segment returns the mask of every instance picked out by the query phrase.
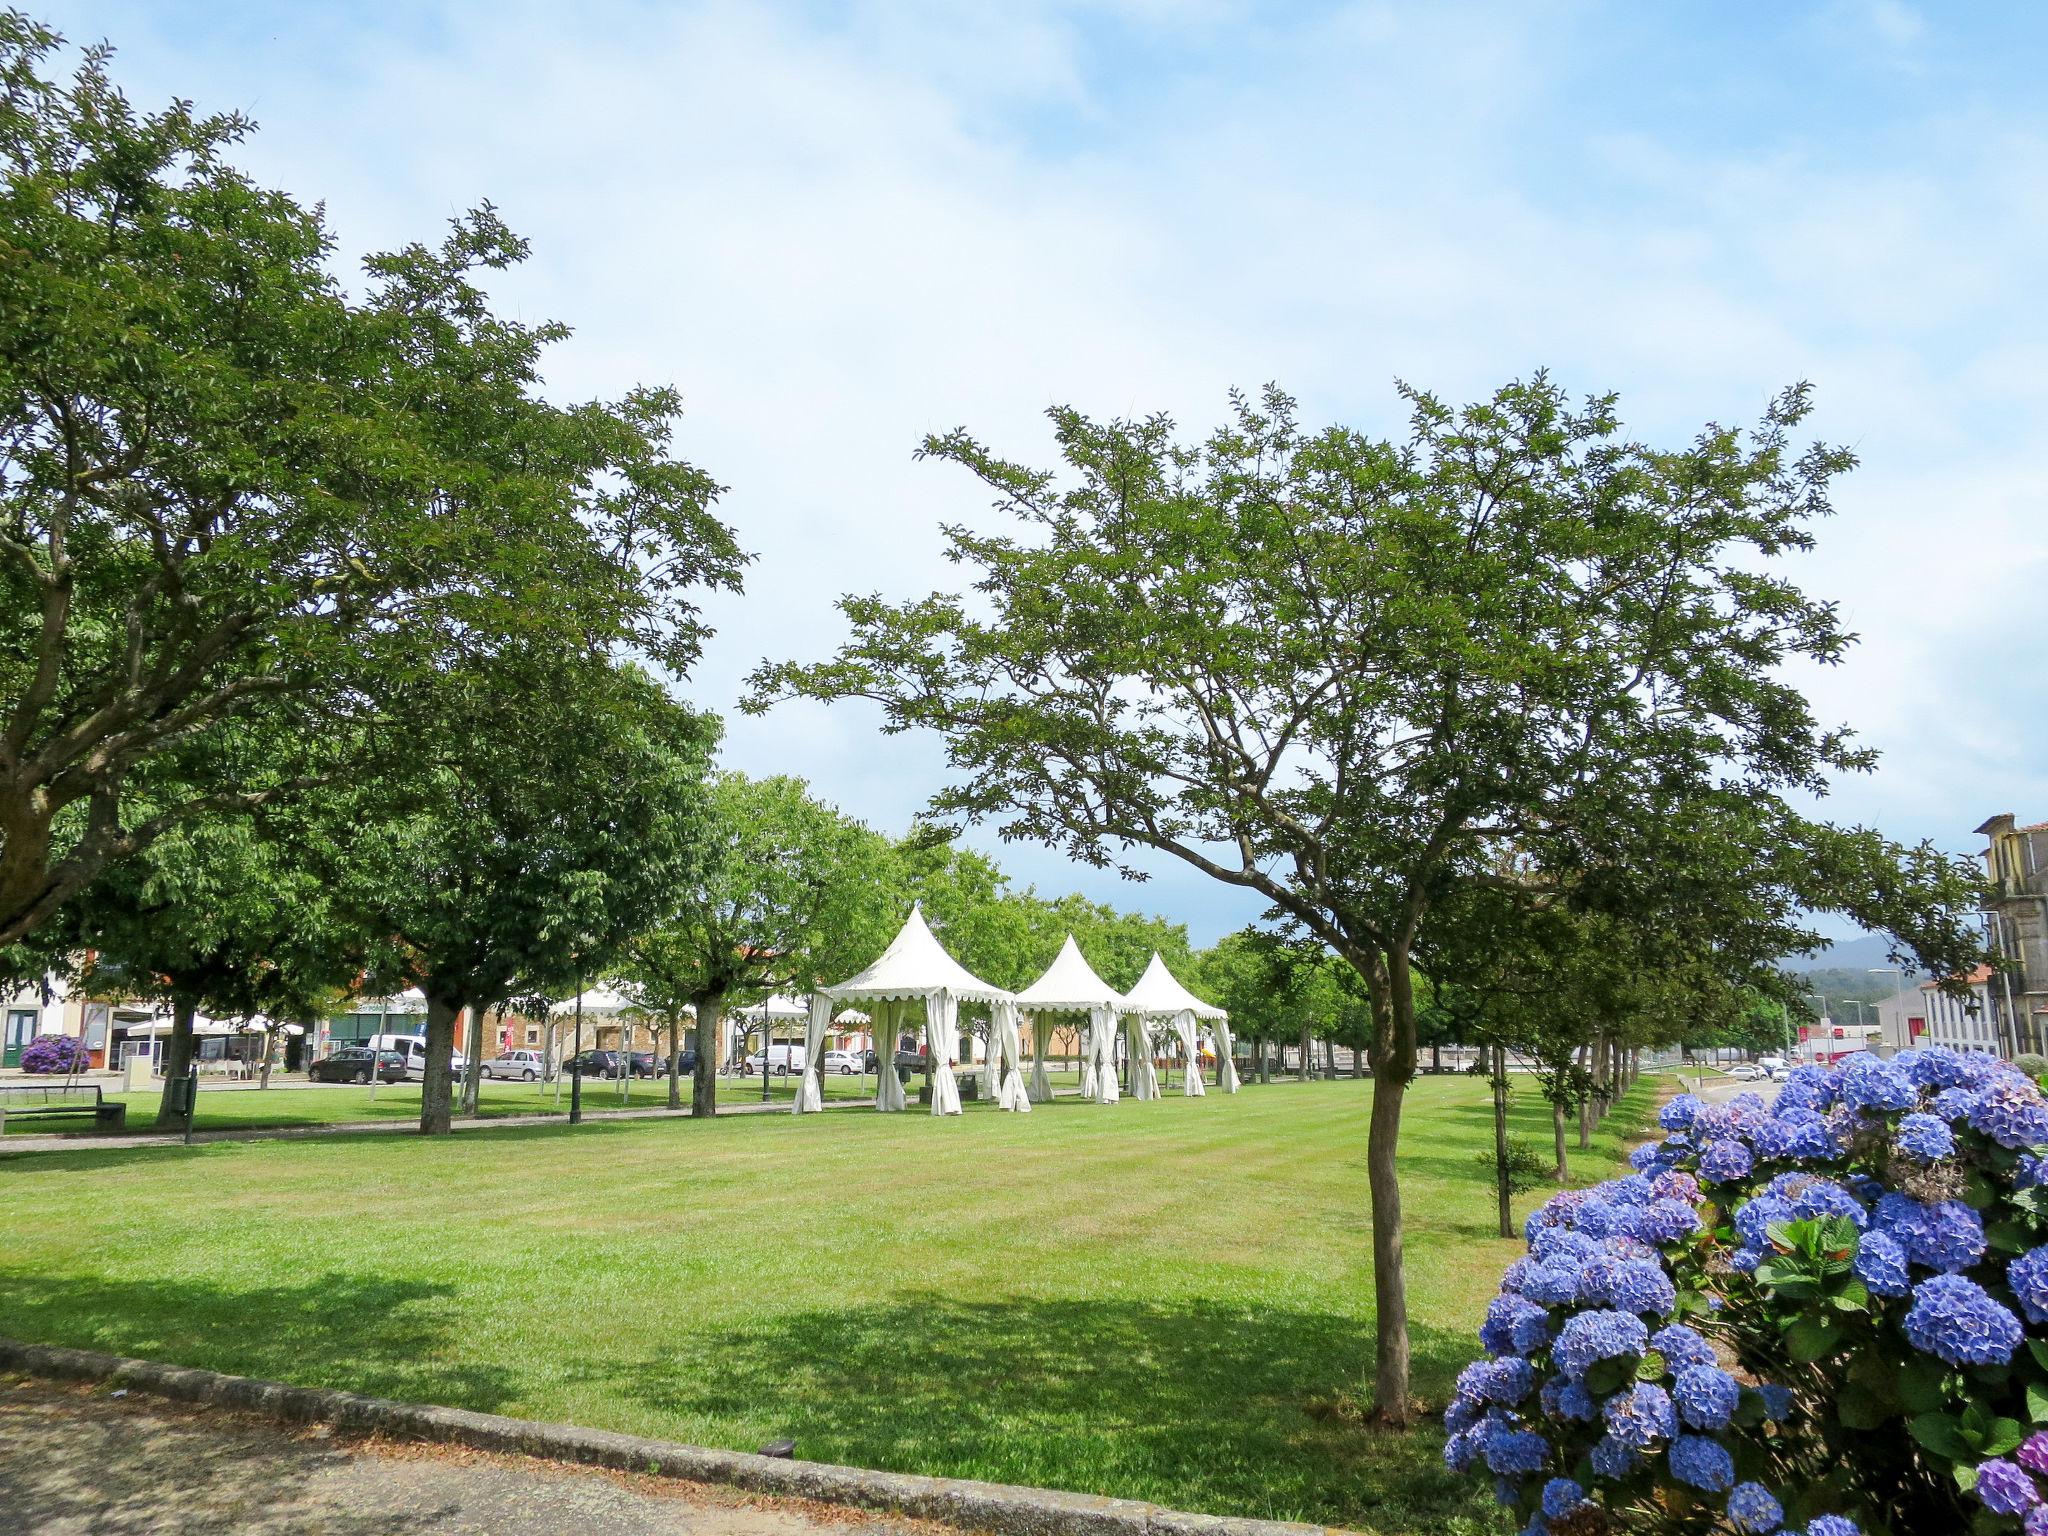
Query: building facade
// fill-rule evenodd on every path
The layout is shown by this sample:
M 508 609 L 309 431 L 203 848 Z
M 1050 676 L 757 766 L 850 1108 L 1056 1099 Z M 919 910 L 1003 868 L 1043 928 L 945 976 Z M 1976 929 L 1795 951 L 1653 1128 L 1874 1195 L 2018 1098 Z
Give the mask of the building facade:
M 1998 814 L 1976 830 L 1988 840 L 1982 856 L 1990 889 L 1985 912 L 1990 947 L 2003 964 L 1987 990 L 1993 1024 L 1992 1043 L 2004 1055 L 2048 1049 L 2048 821 L 2021 827 L 2012 814 Z

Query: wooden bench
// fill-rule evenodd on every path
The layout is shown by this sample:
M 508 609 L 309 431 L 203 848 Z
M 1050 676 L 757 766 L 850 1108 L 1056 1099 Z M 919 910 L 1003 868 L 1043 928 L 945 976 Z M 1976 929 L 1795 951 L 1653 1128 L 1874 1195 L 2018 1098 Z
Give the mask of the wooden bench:
M 4 1133 L 8 1119 L 91 1117 L 96 1130 L 121 1130 L 125 1127 L 126 1103 L 106 1102 L 99 1084 L 60 1083 L 0 1083 L 0 1133 Z

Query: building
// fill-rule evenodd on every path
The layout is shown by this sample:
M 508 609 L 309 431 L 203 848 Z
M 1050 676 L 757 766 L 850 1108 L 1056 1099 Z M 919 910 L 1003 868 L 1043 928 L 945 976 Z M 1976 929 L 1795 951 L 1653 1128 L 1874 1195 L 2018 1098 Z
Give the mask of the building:
M 1999 977 L 1990 965 L 1979 966 L 1962 980 L 1965 991 L 1961 996 L 1941 989 L 1933 980 L 1921 982 L 1916 989 L 1882 1001 L 1877 1007 L 1886 1042 L 1898 1048 L 1938 1045 L 1958 1050 L 1999 1051 L 1994 1001 Z
M 1982 856 L 1990 889 L 1984 913 L 1991 950 L 2005 962 L 1988 991 L 1995 1046 L 2003 1055 L 2043 1051 L 2048 1045 L 2048 821 L 2020 827 L 2012 814 L 2000 814 L 1975 829 L 1988 840 Z

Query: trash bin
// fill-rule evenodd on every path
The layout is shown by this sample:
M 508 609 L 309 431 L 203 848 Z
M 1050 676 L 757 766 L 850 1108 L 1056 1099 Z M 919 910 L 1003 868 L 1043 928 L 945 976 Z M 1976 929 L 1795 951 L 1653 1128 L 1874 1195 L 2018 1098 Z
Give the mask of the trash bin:
M 163 1093 L 163 1106 L 171 1113 L 186 1119 L 191 1118 L 195 1107 L 197 1082 L 196 1076 L 188 1075 L 166 1081 Z

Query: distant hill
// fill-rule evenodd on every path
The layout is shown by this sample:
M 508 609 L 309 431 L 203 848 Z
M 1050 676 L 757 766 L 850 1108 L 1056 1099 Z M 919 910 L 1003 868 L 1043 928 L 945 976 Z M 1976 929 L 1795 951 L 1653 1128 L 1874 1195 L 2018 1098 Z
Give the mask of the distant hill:
M 1781 968 L 1792 973 L 1806 973 L 1821 970 L 1862 970 L 1890 965 L 1887 940 L 1880 936 L 1867 934 L 1857 938 L 1833 943 L 1812 956 L 1788 957 L 1780 962 Z

